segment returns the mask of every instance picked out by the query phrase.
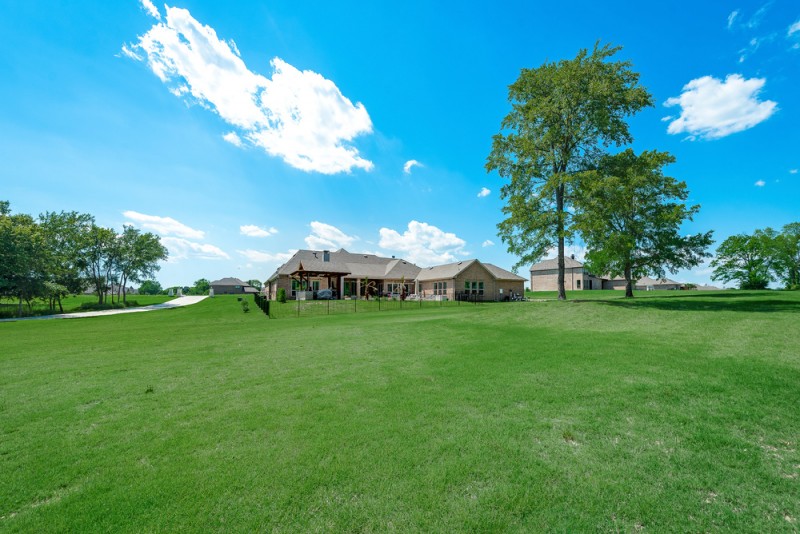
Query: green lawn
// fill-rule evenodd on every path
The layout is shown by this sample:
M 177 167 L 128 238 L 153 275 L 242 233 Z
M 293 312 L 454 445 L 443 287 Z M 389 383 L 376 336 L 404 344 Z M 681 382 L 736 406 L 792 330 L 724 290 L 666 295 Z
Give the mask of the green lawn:
M 578 302 L 523 302 L 269 320 L 255 306 L 245 315 L 235 297 L 218 297 L 187 308 L 89 319 L 0 323 L 0 531 L 144 532 L 159 531 L 561 531 L 703 531 L 796 532 L 800 524 L 800 292 L 735 292 L 685 292 Z

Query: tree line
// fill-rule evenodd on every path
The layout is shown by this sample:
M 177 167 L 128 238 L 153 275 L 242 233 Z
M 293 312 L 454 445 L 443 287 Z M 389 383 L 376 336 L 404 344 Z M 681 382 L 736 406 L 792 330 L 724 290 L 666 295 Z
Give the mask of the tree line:
M 61 299 L 67 295 L 81 293 L 92 287 L 100 304 L 117 301 L 126 302 L 127 283 L 141 281 L 154 275 L 160 268 L 159 262 L 167 260 L 168 252 L 155 234 L 144 232 L 126 224 L 121 232 L 97 225 L 93 216 L 76 212 L 47 212 L 36 217 L 26 214 L 12 214 L 9 201 L 0 201 L 0 296 L 18 300 L 18 314 L 22 315 L 24 302 L 31 310 L 31 303 L 36 299 L 45 300 L 53 311 L 57 305 L 62 313 Z
M 512 109 L 501 123 L 501 132 L 495 135 L 486 165 L 487 172 L 495 171 L 509 182 L 500 189 L 506 218 L 498 224 L 499 234 L 511 253 L 521 258 L 514 268 L 537 262 L 554 247 L 557 251 L 558 277 L 558 299 L 565 300 L 565 243 L 581 237 L 588 249 L 586 267 L 593 273 L 626 278 L 626 297 L 633 297 L 633 283 L 644 275 L 663 277 L 666 272 L 695 266 L 711 255 L 705 250 L 713 243 L 711 231 L 683 237 L 679 227 L 697 213 L 700 205 L 686 205 L 689 192 L 685 183 L 664 174 L 664 168 L 676 160 L 671 154 L 654 150 L 636 154 L 631 148 L 612 154 L 611 147 L 621 148 L 633 142 L 627 119 L 653 103 L 652 95 L 639 82 L 639 75 L 628 61 L 612 60 L 621 47 L 596 44 L 592 50 L 581 50 L 574 59 L 548 62 L 535 69 L 522 69 L 519 78 L 509 86 L 508 97 Z
M 771 281 L 778 281 L 787 289 L 800 289 L 800 222 L 786 224 L 780 232 L 770 228 L 756 230 L 752 235 L 744 234 L 733 235 L 724 240 L 717 249 L 715 257 L 710 264 L 713 269 L 712 279 L 727 282 L 736 282 L 741 289 L 765 289 Z

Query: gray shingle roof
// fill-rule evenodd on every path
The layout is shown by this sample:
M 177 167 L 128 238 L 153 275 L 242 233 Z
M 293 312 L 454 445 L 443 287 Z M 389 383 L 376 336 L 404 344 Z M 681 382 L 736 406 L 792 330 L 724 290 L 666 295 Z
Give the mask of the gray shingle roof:
M 298 270 L 301 264 L 305 271 L 328 272 L 355 278 L 388 279 L 401 279 L 404 275 L 407 280 L 413 280 L 421 268 L 403 259 L 391 258 L 386 258 L 372 254 L 365 254 L 351 253 L 343 249 L 329 252 L 329 261 L 324 262 L 324 251 L 302 250 L 298 251 L 293 257 L 280 267 L 276 271 L 268 280 L 272 281 L 280 275 L 290 275 Z
M 237 278 L 230 277 L 226 277 L 216 281 L 210 282 L 210 285 L 215 286 L 250 286 L 247 283 Z
M 558 258 L 550 258 L 552 259 L 547 259 L 533 265 L 530 269 L 531 272 L 537 271 L 558 269 Z M 565 257 L 564 260 L 566 269 L 583 267 L 583 263 L 580 262 L 569 257 Z
M 511 272 L 489 263 L 482 263 L 487 269 L 497 280 L 518 281 L 527 281 L 527 279 Z
M 477 260 L 473 259 L 459 262 L 424 268 L 420 271 L 417 277 L 418 281 L 425 281 L 447 279 L 451 279 L 457 276 L 460 272 L 468 267 Z

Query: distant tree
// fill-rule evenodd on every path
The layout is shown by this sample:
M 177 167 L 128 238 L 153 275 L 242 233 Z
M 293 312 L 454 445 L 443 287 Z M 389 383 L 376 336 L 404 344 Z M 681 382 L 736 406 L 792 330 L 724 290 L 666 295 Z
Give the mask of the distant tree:
M 774 232 L 768 229 L 768 231 L 758 230 L 752 235 L 741 234 L 730 236 L 721 243 L 717 249 L 716 254 L 710 265 L 713 269 L 712 280 L 720 280 L 727 283 L 734 281 L 738 283 L 740 289 L 765 289 L 772 279 L 771 269 Z
M 253 280 L 248 280 L 248 284 L 257 289 L 260 291 L 262 288 L 262 284 L 259 280 L 255 279 L 251 279 Z
M 152 280 L 144 280 L 138 290 L 139 294 L 148 295 L 155 295 L 159 294 L 163 291 L 161 285 L 158 281 Z
M 785 225 L 782 229 L 780 233 L 774 236 L 773 245 L 773 260 L 772 264 L 773 270 L 777 278 L 782 281 L 787 289 L 797 289 L 800 285 L 800 222 L 796 222 Z
M 210 281 L 204 278 L 202 278 L 195 281 L 192 289 L 191 290 L 191 294 L 198 295 L 204 295 L 208 294 L 210 287 Z
M 502 211 L 508 217 L 498 224 L 499 234 L 511 253 L 521 258 L 514 268 L 538 261 L 553 246 L 557 246 L 558 262 L 558 299 L 565 300 L 565 242 L 575 234 L 568 209 L 573 191 L 574 177 L 591 167 L 607 146 L 628 144 L 633 140 L 626 122 L 627 117 L 652 104 L 652 95 L 638 83 L 639 76 L 627 61 L 609 61 L 621 48 L 597 43 L 591 52 L 583 48 L 574 59 L 544 64 L 534 69 L 523 69 L 519 77 L 509 88 L 508 98 L 513 108 L 501 123 L 501 132 L 494 136 L 492 150 L 485 165 L 488 172 L 495 171 L 511 182 L 501 187 L 501 198 L 507 201 Z
M 699 211 L 700 205 L 688 206 L 684 203 L 689 193 L 685 184 L 663 174 L 662 168 L 676 159 L 666 152 L 646 151 L 638 156 L 630 148 L 618 154 L 602 158 L 596 172 L 584 173 L 576 190 L 575 202 L 577 210 L 574 220 L 575 228 L 581 233 L 588 248 L 587 267 L 592 272 L 624 277 L 626 281 L 625 297 L 632 298 L 634 281 L 648 274 L 662 279 L 666 270 L 675 273 L 678 269 L 693 267 L 709 256 L 705 249 L 712 243 L 711 232 L 689 236 L 680 236 L 680 225 Z

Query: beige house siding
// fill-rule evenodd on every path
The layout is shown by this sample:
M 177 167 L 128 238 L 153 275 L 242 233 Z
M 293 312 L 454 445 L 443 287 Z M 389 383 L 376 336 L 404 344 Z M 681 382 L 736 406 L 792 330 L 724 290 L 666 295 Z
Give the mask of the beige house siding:
M 549 270 L 531 271 L 531 291 L 558 291 L 558 269 Z M 582 268 L 570 268 L 565 270 L 565 290 L 583 290 L 585 285 L 584 281 L 589 279 L 584 273 Z M 580 280 L 580 284 L 576 283 Z

